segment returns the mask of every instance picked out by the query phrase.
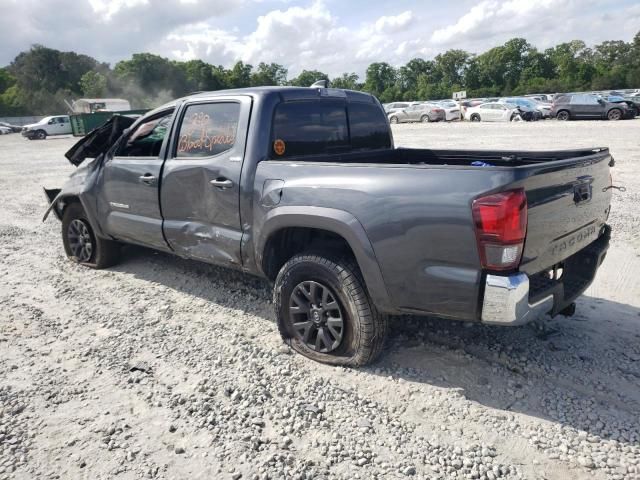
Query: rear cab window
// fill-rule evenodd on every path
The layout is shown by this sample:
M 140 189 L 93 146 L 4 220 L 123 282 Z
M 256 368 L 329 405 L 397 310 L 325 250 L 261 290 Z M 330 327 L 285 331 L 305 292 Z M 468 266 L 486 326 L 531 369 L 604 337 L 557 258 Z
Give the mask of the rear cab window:
M 317 155 L 344 152 L 348 150 L 349 143 L 346 108 L 346 102 L 341 100 L 312 100 L 310 101 L 292 101 L 279 104 L 276 108 L 272 128 L 272 158 L 280 158 L 307 155 Z
M 328 155 L 353 151 L 384 149 L 392 148 L 388 124 L 384 111 L 376 103 L 350 102 L 331 100 L 308 100 L 284 102 L 276 107 L 272 128 L 271 147 L 271 159 L 279 159 L 291 157 Z
M 388 123 L 383 111 L 374 103 L 350 102 L 348 105 L 348 116 L 350 132 L 351 148 L 353 151 L 360 150 L 366 150 L 389 149 L 392 147 Z

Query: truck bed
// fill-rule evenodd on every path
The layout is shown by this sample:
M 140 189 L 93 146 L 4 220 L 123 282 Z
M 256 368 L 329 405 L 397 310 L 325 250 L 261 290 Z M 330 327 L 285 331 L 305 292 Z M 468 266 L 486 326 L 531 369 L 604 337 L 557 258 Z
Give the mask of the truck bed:
M 513 167 L 565 160 L 578 160 L 596 154 L 605 154 L 609 152 L 607 148 L 549 151 L 467 150 L 440 150 L 409 148 L 399 148 L 391 150 L 352 152 L 345 154 L 338 153 L 314 158 L 310 156 L 305 157 L 306 162 L 311 161 L 335 163 L 405 165 L 458 166 L 471 166 L 475 162 L 482 162 L 497 167 Z M 289 161 L 295 161 L 295 157 L 291 157 Z
M 482 275 L 488 273 L 480 265 L 471 206 L 475 198 L 503 191 L 522 189 L 526 192 L 528 208 L 527 233 L 521 262 L 517 270 L 532 276 L 560 266 L 567 259 L 599 238 L 608 218 L 611 193 L 609 170 L 612 160 L 607 148 L 539 152 L 403 149 L 332 155 L 260 162 L 257 171 L 254 188 L 261 189 L 267 179 L 284 179 L 280 206 L 310 205 L 348 211 L 362 224 L 372 244 L 390 295 L 398 311 L 421 311 L 470 320 L 478 317 L 477 302 Z M 492 166 L 473 166 L 473 162 L 482 162 Z M 255 213 L 260 222 L 259 206 Z

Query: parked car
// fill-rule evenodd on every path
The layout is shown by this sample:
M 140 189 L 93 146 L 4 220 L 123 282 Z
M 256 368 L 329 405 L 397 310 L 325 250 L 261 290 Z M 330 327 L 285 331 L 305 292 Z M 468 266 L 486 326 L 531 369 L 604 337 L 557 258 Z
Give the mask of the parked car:
M 395 102 L 393 103 L 385 104 L 384 109 L 387 114 L 394 113 L 398 111 L 401 111 L 407 108 L 412 105 L 418 103 L 416 102 Z
M 551 113 L 551 104 L 542 103 L 536 100 L 522 97 L 504 97 L 499 99 L 500 102 L 512 104 L 516 105 L 520 107 L 524 107 L 524 111 L 534 110 L 539 112 L 540 114 L 539 118 L 533 118 L 533 120 L 544 118 L 549 118 Z M 534 117 L 538 117 L 536 114 Z
M 551 116 L 563 121 L 578 119 L 599 119 L 618 120 L 631 117 L 632 113 L 625 103 L 616 103 L 608 102 L 604 99 L 594 94 L 578 94 L 566 94 L 557 96 L 552 105 Z
M 434 104 L 440 107 L 444 110 L 445 114 L 445 121 L 455 121 L 461 119 L 461 111 L 459 106 L 457 102 L 452 100 L 441 100 L 443 101 L 434 102 Z
M 520 111 L 516 105 L 508 104 L 497 102 L 487 102 L 474 107 L 469 107 L 466 109 L 464 118 L 469 121 L 476 122 L 484 121 L 489 122 L 512 121 L 516 119 L 520 115 Z
M 389 123 L 395 124 L 399 123 L 420 122 L 426 123 L 431 122 L 445 121 L 445 113 L 443 108 L 425 103 L 412 105 L 403 110 L 397 111 L 388 115 Z
M 552 103 L 554 94 L 526 94 L 528 95 L 524 95 L 524 97 L 529 98 L 531 98 L 540 102 L 549 104 Z
M 47 136 L 62 135 L 72 134 L 72 129 L 69 115 L 61 115 L 59 116 L 52 116 L 46 117 L 34 124 L 25 125 L 22 129 L 22 135 L 30 140 L 36 139 L 41 140 L 46 139 Z
M 22 127 L 17 125 L 10 124 L 5 122 L 0 122 L 0 127 L 5 128 L 7 128 L 11 130 L 11 133 L 16 133 L 21 131 L 22 129 Z
M 606 101 L 612 103 L 623 103 L 627 105 L 630 111 L 630 115 L 633 119 L 640 114 L 640 98 L 638 97 L 623 96 L 611 95 L 602 95 L 602 98 Z
M 0 126 L 0 135 L 10 134 L 13 133 L 11 129 L 7 127 Z
M 117 262 L 120 244 L 131 243 L 261 276 L 272 281 L 276 322 L 283 338 L 294 350 L 314 360 L 335 365 L 363 365 L 374 360 L 383 346 L 390 314 L 428 315 L 507 326 L 523 324 L 545 313 L 572 315 L 576 298 L 590 285 L 606 253 L 610 240 L 611 156 L 606 148 L 538 152 L 463 150 L 395 149 L 391 131 L 380 103 L 368 93 L 320 88 L 264 87 L 195 94 L 161 106 L 137 120 L 119 115 L 78 142 L 65 155 L 77 168 L 63 188 L 45 189 L 51 210 L 61 220 L 63 249 L 71 260 L 91 268 L 104 268 Z
M 462 117 L 464 120 L 466 110 L 470 107 L 475 107 L 484 103 L 487 103 L 486 100 L 474 99 L 468 99 L 470 100 L 465 100 L 460 103 Z

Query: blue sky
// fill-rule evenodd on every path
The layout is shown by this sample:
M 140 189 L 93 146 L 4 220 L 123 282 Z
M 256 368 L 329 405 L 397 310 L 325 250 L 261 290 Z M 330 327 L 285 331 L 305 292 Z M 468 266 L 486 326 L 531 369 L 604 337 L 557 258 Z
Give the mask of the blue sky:
M 239 59 L 254 64 L 261 62 L 277 62 L 289 69 L 290 78 L 304 69 L 316 68 L 332 75 L 348 72 L 363 74 L 368 64 L 377 61 L 385 61 L 397 66 L 415 57 L 430 58 L 453 47 L 479 53 L 516 36 L 523 37 L 539 48 L 545 48 L 563 41 L 582 39 L 591 45 L 606 40 L 630 40 L 640 29 L 640 0 L 462 0 L 458 1 L 432 0 L 79 0 L 0 0 L 0 32 L 4 33 L 0 47 L 0 65 L 6 65 L 21 51 L 36 43 L 63 50 L 75 50 L 112 64 L 137 52 L 147 51 L 176 59 L 200 58 L 209 62 L 229 66 Z

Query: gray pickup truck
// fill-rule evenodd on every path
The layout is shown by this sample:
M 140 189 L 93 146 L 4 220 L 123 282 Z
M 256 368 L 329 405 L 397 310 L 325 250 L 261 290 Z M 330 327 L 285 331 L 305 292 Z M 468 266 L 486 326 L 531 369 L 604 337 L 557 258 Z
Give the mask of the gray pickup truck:
M 303 355 L 330 364 L 363 365 L 373 360 L 383 348 L 389 314 L 429 315 L 499 325 L 520 325 L 541 315 L 571 314 L 575 300 L 591 283 L 609 245 L 610 229 L 606 224 L 610 211 L 612 158 L 606 148 L 543 152 L 444 150 L 395 148 L 385 112 L 375 97 L 364 93 L 326 88 L 265 87 L 193 94 L 156 109 L 139 119 L 118 116 L 77 143 L 65 156 L 78 168 L 62 189 L 45 189 L 52 210 L 62 222 L 63 247 L 71 260 L 98 269 L 115 263 L 121 244 L 136 244 L 265 277 L 274 283 L 274 302 L 279 329 L 286 342 Z

